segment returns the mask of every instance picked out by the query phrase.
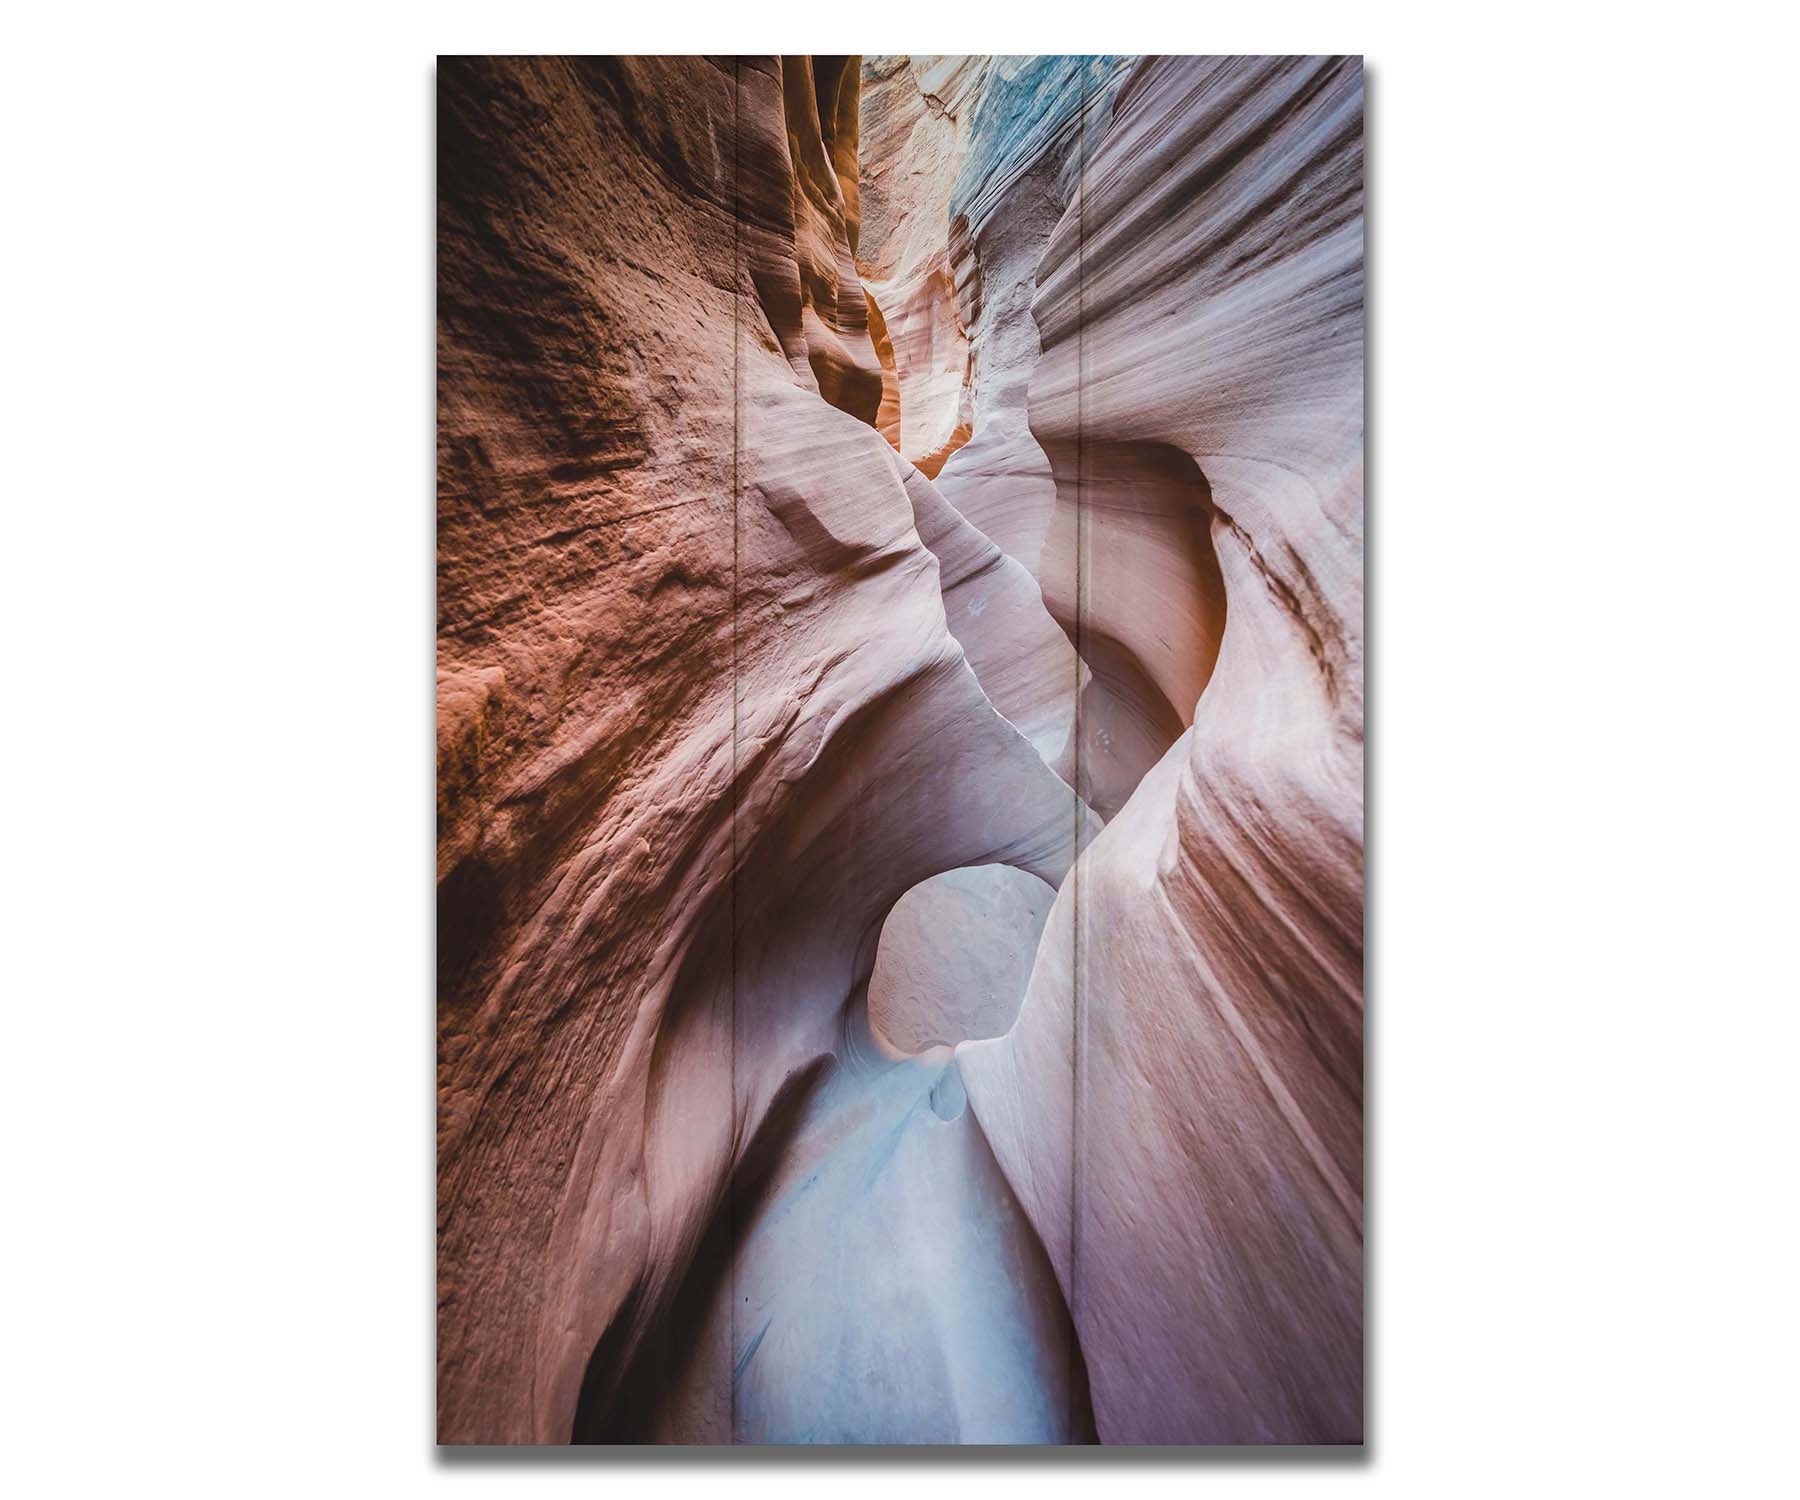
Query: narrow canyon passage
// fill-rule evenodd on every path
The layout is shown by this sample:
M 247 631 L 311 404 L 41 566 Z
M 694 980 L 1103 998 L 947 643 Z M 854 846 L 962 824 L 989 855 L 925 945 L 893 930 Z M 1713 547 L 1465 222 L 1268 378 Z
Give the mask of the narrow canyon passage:
M 1093 1428 L 1079 1346 L 1050 1264 L 970 1110 L 955 1051 L 959 1042 L 1002 1036 L 1015 1019 L 1053 891 L 1037 877 L 1000 865 L 948 872 L 911 889 L 887 917 L 870 985 L 848 1002 L 834 1063 L 799 1113 L 776 1171 L 739 1210 L 732 1288 L 734 1442 L 1018 1443 L 1092 1442 Z
M 883 917 L 873 967 L 845 1001 L 840 1028 L 805 1088 L 763 1118 L 756 1154 L 735 1173 L 714 1232 L 727 1268 L 689 1277 L 664 1318 L 683 1334 L 652 1333 L 670 1363 L 650 1384 L 671 1394 L 637 1409 L 612 1435 L 630 1441 L 1061 1443 L 1091 1441 L 1095 1433 L 1080 1345 L 1050 1259 L 989 1146 L 956 1059 L 962 1043 L 1002 1042 L 1018 1016 L 1057 887 L 1021 869 L 998 864 L 948 870 L 909 888 Z M 821 91 L 848 76 L 835 62 L 813 74 L 826 155 L 858 169 L 858 262 L 884 388 L 878 417 L 919 538 L 934 556 L 945 622 L 992 709 L 1032 744 L 1045 786 L 1077 782 L 1110 815 L 1183 729 L 1210 670 L 1224 616 L 1202 479 L 1186 456 L 1116 445 L 1085 455 L 1082 500 L 1119 520 L 1078 533 L 1058 499 L 1061 468 L 1021 421 L 1037 346 L 1028 293 L 1073 184 L 1067 166 L 1099 133 L 1086 88 L 1119 75 L 1061 62 L 1047 69 L 974 58 L 920 65 L 905 59 L 869 59 L 857 122 L 858 154 L 843 153 L 845 112 Z M 984 100 L 1000 158 L 1027 166 L 1032 216 L 984 239 L 952 206 Z M 1019 530 L 1045 583 L 970 521 L 962 507 L 999 519 L 994 489 L 1041 514 Z M 909 806 L 919 840 L 934 845 L 957 815 L 928 785 Z M 971 793 L 984 807 L 1020 796 L 1016 771 L 975 765 Z M 732 1381 L 726 1411 L 704 1399 L 715 1371 L 683 1350 L 728 1350 Z M 930 482 L 975 437 L 990 451 L 989 468 Z M 731 1001 L 735 1061 L 755 1048 L 741 985 Z M 1065 584 L 1080 551 L 1101 586 L 1079 604 Z M 1095 598 L 1144 603 L 1109 631 L 1087 605 Z M 860 783 L 880 745 L 861 736 L 843 773 Z M 769 419 L 759 407 L 740 414 L 740 436 L 759 446 Z M 1099 826 L 1067 785 L 1070 828 Z M 1011 483 L 991 470 L 995 447 L 1020 473 Z M 790 991 L 776 1002 L 784 1013 L 819 1005 Z M 932 105 L 940 86 L 964 117 Z M 750 1090 L 733 1074 L 736 1108 Z M 953 237 L 965 263 L 959 293 Z
M 649 1344 L 652 1352 L 611 1407 L 589 1394 L 575 1420 L 576 1441 L 707 1443 L 1081 1443 L 1095 1440 L 1084 1361 L 1050 1262 L 972 1115 L 957 1059 L 958 1043 L 1001 1037 L 1015 1020 L 1054 891 L 1040 878 L 1001 864 L 949 871 L 910 889 L 886 918 L 871 978 L 846 1000 L 831 1051 L 769 1113 L 686 1280 Z M 730 1352 L 730 1400 L 718 1400 L 717 1363 Z
M 731 1188 L 730 1273 L 712 1281 L 704 1309 L 682 1309 L 698 1349 L 724 1342 L 731 1354 L 730 1441 L 756 1443 L 1070 1443 L 1095 1439 L 1080 1344 L 1049 1258 L 990 1149 L 955 1059 L 961 1043 L 1000 1040 L 1016 1020 L 1057 887 L 1026 871 L 998 864 L 950 869 L 909 888 L 883 917 L 873 968 L 849 998 L 829 1060 L 759 1162 Z M 965 268 L 960 298 L 953 266 L 951 201 L 964 158 L 946 136 L 966 151 L 992 60 L 869 59 L 859 113 L 857 260 L 884 385 L 881 415 L 919 538 L 934 556 L 945 622 L 993 710 L 1029 740 L 1046 772 L 1071 752 L 1083 668 L 1030 571 L 971 523 L 933 476 L 988 422 L 976 425 L 977 357 L 987 341 L 971 336 L 983 278 Z M 974 795 L 985 805 L 1018 797 L 1016 774 L 985 764 L 974 768 Z M 1030 308 L 994 276 L 987 291 L 1011 310 L 986 331 L 1015 341 Z M 1050 463 L 1026 431 L 1012 441 L 1040 482 L 1037 504 L 1053 502 Z M 652 1417 L 661 1441 L 701 1440 L 681 1424 L 699 1405 L 677 1402 Z M 956 814 L 928 789 L 912 809 L 925 839 Z M 1015 254 L 1007 276 L 1030 276 L 1056 219 L 1038 215 L 1039 244 Z M 1081 81 L 1063 64 L 1058 110 L 1080 114 Z M 1071 829 L 1097 826 L 1065 787 Z M 965 112 L 960 124 L 932 104 L 939 87 Z M 1079 150 L 1079 135 L 1047 136 L 1053 156 Z M 975 498 L 993 481 L 969 478 L 960 493 Z M 887 276 L 867 257 L 879 239 Z
M 750 57 L 445 60 L 440 81 L 439 1428 L 446 1441 L 753 1443 L 1338 1442 L 1361 1430 L 1361 74 L 1345 59 Z
M 729 1273 L 691 1284 L 673 1313 L 691 1351 L 732 1350 L 729 1410 L 708 1409 L 714 1374 L 705 1359 L 675 1363 L 661 1388 L 668 1394 L 634 1431 L 615 1430 L 612 1440 L 767 1443 L 1027 1443 L 1092 1441 L 1092 1422 L 1079 1350 L 1049 1262 L 971 1114 L 952 1049 L 941 1046 L 901 1060 L 881 1056 L 866 1032 L 846 1042 L 794 1112 L 769 1175 L 738 1183 L 734 1192 Z
M 1049 1262 L 972 1115 L 951 1049 L 939 1047 L 906 1060 L 876 1061 L 853 1051 L 821 1086 L 741 1239 L 736 1270 L 735 1442 L 1016 1443 L 1091 1442 L 1093 1434 L 1080 1353 Z

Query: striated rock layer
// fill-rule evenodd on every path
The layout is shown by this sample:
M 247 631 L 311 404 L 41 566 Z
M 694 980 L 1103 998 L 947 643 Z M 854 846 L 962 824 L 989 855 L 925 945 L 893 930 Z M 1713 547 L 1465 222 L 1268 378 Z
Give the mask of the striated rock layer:
M 1045 348 L 1031 380 L 1031 425 L 1055 466 L 1058 510 L 1046 543 L 1046 593 L 1093 672 L 1075 744 L 1078 778 L 1126 733 L 1156 759 L 1057 896 L 1018 1025 L 1006 1039 L 965 1046 L 961 1064 L 982 1127 L 1057 1265 L 1088 1362 L 1100 1435 L 1119 1442 L 1357 1441 L 1361 1438 L 1362 654 L 1361 68 L 1343 59 L 1157 59 L 1132 72 L 1038 273 L 1035 312 Z
M 446 59 L 439 69 L 439 1439 L 448 1442 L 1200 1442 L 1357 1440 L 1361 1429 L 1361 75 L 1341 59 Z
M 447 61 L 440 71 L 440 1435 L 449 1442 L 568 1441 L 580 1407 L 603 1414 L 669 1306 L 770 1110 L 835 1051 L 845 1009 L 869 975 L 882 918 L 906 890 L 944 869 L 1001 862 L 1060 883 L 1076 831 L 1069 791 L 985 696 L 945 624 L 936 559 L 921 541 L 897 459 L 873 427 L 880 381 L 848 248 L 853 217 L 825 135 L 858 71 L 795 60 Z M 714 1362 L 728 1389 L 730 1350 Z

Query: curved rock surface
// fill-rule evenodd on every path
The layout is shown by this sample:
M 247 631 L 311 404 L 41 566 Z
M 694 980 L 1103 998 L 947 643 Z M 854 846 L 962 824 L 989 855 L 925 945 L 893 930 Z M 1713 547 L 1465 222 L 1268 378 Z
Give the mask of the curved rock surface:
M 439 1434 L 442 1441 L 1343 1441 L 1360 1436 L 1361 659 L 1360 70 L 1334 60 L 890 59 L 445 59 L 439 73 Z
M 946 628 L 935 556 L 922 544 L 895 459 L 872 426 L 879 383 L 851 267 L 846 206 L 819 121 L 820 76 L 803 60 L 445 60 L 440 73 L 440 1431 L 447 1441 L 568 1441 L 579 1405 L 605 1408 L 724 1201 L 731 1176 L 786 1081 L 832 1053 L 845 1003 L 867 979 L 882 918 L 904 891 L 944 869 L 1004 861 L 1060 882 L 1075 836 L 1068 790 L 989 702 Z
M 1032 427 L 1055 463 L 1059 512 L 1046 573 L 1072 582 L 1049 588 L 1105 693 L 1086 696 L 1077 739 L 1078 779 L 1117 725 L 1171 711 L 1184 725 L 1080 861 L 1053 908 L 1018 1027 L 1007 1038 L 960 1049 L 967 1085 L 984 1130 L 1059 1268 L 1092 1377 L 1096 1424 L 1107 1442 L 1361 1440 L 1362 656 L 1362 83 L 1358 64 L 1336 59 L 1152 59 L 1133 71 L 1039 273 L 1035 311 L 1045 348 L 1031 383 Z
M 988 73 L 949 205 L 957 284 L 978 355 L 972 374 L 972 437 L 950 459 L 940 476 L 943 493 L 977 525 L 1037 578 L 1044 536 L 1054 509 L 1055 487 L 1048 459 L 1029 430 L 1026 393 L 1041 347 L 1031 309 L 1038 263 L 1079 181 L 1085 150 L 1101 136 L 1130 59 L 1049 57 L 997 58 Z

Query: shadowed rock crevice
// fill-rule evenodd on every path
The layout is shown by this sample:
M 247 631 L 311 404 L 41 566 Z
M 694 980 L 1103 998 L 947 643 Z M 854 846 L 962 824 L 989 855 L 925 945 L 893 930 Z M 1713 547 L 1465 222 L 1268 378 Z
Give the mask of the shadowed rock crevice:
M 1055 478 L 1057 499 L 1041 562 L 1044 600 L 1051 614 L 1069 635 L 1090 674 L 1081 693 L 1079 759 L 1073 746 L 1057 767 L 1096 812 L 1111 819 L 1147 772 L 1193 720 L 1213 671 L 1226 625 L 1226 590 L 1214 547 L 1210 485 L 1191 457 L 1171 444 L 1052 440 L 1045 445 Z
M 901 445 L 900 426 L 900 395 L 896 363 L 885 320 L 874 294 L 866 290 L 870 332 L 882 373 L 882 397 L 876 424 L 883 437 L 898 451 Z
M 741 1161 L 667 1310 L 659 1313 L 629 1304 L 598 1342 L 586 1365 L 570 1441 L 577 1444 L 632 1444 L 679 1441 L 706 1443 L 730 1442 L 729 1405 L 721 1412 L 710 1373 L 728 1346 L 708 1347 L 705 1310 L 728 1287 L 737 1224 L 752 1221 L 762 1204 L 808 1102 L 834 1066 L 820 1058 L 784 1082 Z M 623 1347 L 628 1330 L 645 1329 L 634 1353 Z

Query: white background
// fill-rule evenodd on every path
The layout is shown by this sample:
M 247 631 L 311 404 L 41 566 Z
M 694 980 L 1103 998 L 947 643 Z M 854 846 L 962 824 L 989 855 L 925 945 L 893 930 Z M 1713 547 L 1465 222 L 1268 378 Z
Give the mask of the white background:
M 731 5 L 207 6 L 15 7 L 6 23 L 3 443 L 5 1074 L 1 1484 L 13 1494 L 627 1491 L 1076 1493 L 1090 1486 L 1278 1495 L 1344 1486 L 1406 1494 L 1769 1493 L 1793 1484 L 1795 1301 L 1796 542 L 1795 46 L 1789 7 L 1532 5 L 1064 7 L 915 1 L 883 11 Z M 1247 1460 L 826 1465 L 793 1457 L 449 1467 L 432 1456 L 431 839 L 433 56 L 440 51 L 852 50 L 1353 51 L 1368 55 L 1370 391 L 1370 1456 L 1358 1464 Z

